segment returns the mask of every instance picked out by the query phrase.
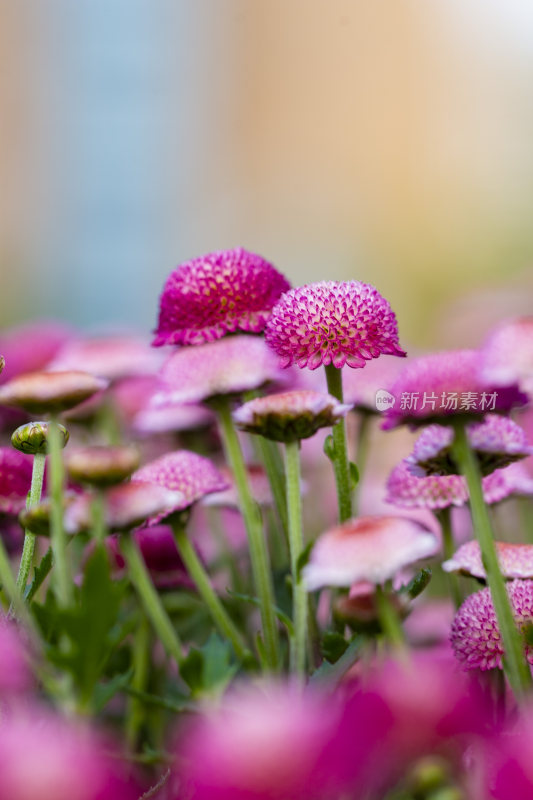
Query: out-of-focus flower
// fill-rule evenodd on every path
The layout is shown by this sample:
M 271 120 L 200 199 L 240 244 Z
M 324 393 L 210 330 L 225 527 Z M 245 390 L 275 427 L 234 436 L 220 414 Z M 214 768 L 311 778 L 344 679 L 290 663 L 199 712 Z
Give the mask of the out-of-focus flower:
M 146 435 L 160 433 L 168 433 L 193 430 L 204 428 L 214 423 L 214 415 L 209 409 L 198 405 L 168 404 L 170 405 L 144 408 L 136 415 L 132 422 L 132 428 L 137 433 Z
M 403 356 L 407 355 L 399 346 L 396 318 L 389 304 L 373 286 L 356 281 L 344 282 L 322 281 L 297 288 L 286 292 L 274 307 L 265 332 L 267 344 L 279 355 L 283 368 L 295 364 L 301 368 L 315 369 L 321 365 L 332 364 L 336 367 L 365 367 L 366 361 L 384 354 Z
M 188 574 L 177 549 L 171 526 L 166 525 L 154 525 L 150 527 L 137 529 L 132 534 L 138 546 L 155 586 L 159 589 L 170 589 L 180 587 L 193 588 L 194 585 Z M 125 569 L 125 562 L 120 552 L 120 536 L 111 536 L 105 541 L 119 570 Z
M 273 500 L 270 485 L 267 474 L 261 465 L 247 465 L 248 484 L 253 498 L 260 506 L 272 506 Z M 221 491 L 214 492 L 207 495 L 202 499 L 202 504 L 206 506 L 219 506 L 240 509 L 240 504 L 237 489 L 234 483 L 231 471 L 226 467 L 221 467 L 220 472 L 226 480 L 229 487 Z
M 311 553 L 310 561 L 304 568 L 303 573 L 306 586 L 309 592 L 327 586 L 349 586 L 360 581 L 368 581 L 375 584 L 381 584 L 392 578 L 402 569 L 422 559 L 433 556 L 438 550 L 438 540 L 432 532 L 413 520 L 392 516 L 373 516 L 354 519 L 327 531 L 318 538 Z
M 377 414 L 381 412 L 376 403 L 376 394 L 381 391 L 390 392 L 391 387 L 408 362 L 389 356 L 384 356 L 367 363 L 363 372 L 359 371 L 346 370 L 343 374 L 343 401 L 353 406 L 353 410 Z
M 32 467 L 32 459 L 9 447 L 0 447 L 0 514 L 18 515 L 25 506 L 28 493 L 31 485 Z
M 531 717 L 531 706 L 529 705 L 516 721 L 515 725 L 503 732 L 498 738 L 485 743 L 483 755 L 484 773 L 484 795 L 480 793 L 478 788 L 478 796 L 488 797 L 492 800 L 529 800 L 533 795 L 533 725 Z
M 22 635 L 13 622 L 5 618 L 0 617 L 0 694 L 2 698 L 25 693 L 32 688 L 35 682 L 31 671 L 28 648 L 22 637 Z
M 492 504 L 499 502 L 513 495 L 522 496 L 528 496 L 533 495 L 533 478 L 525 468 L 525 462 L 513 463 L 502 469 L 498 469 L 486 476 L 482 480 L 482 484 L 485 502 Z
M 0 388 L 0 404 L 21 408 L 32 414 L 58 413 L 71 408 L 86 400 L 107 385 L 106 381 L 82 371 L 70 371 L 66 372 L 40 372 L 28 373 L 14 378 Z
M 513 579 L 533 579 L 533 545 L 528 544 L 501 542 L 494 542 L 501 571 L 504 578 Z M 447 572 L 454 572 L 486 580 L 486 573 L 482 561 L 479 543 L 474 539 L 463 544 L 450 559 L 442 563 L 442 568 Z
M 269 395 L 251 400 L 240 407 L 233 413 L 233 419 L 239 429 L 275 440 L 284 442 L 309 438 L 321 428 L 333 426 L 349 412 L 351 406 L 339 402 L 329 394 L 305 390 L 294 390 L 287 392 Z
M 502 640 L 489 588 L 488 587 L 468 596 L 457 612 L 451 627 L 451 643 L 456 657 L 466 670 L 478 669 L 483 670 L 502 668 L 502 658 L 504 654 Z M 513 580 L 506 584 L 515 622 L 519 628 L 526 624 L 533 622 L 533 580 Z M 524 641 L 524 647 L 528 662 L 533 665 L 533 648 Z
M 127 777 L 119 759 L 110 757 L 106 752 L 106 744 L 86 728 L 47 713 L 34 711 L 25 715 L 17 714 L 3 716 L 0 722 L 0 797 L 21 800 L 133 800 L 140 792 Z M 28 752 L 32 758 L 28 762 Z
M 21 374 L 44 370 L 62 346 L 71 339 L 74 334 L 72 330 L 57 322 L 51 321 L 39 321 L 5 329 L 0 332 L 0 352 L 6 360 L 6 367 L 0 381 L 4 383 Z
M 387 482 L 387 489 L 386 502 L 405 508 L 428 508 L 432 510 L 446 508 L 452 505 L 460 506 L 467 502 L 468 494 L 465 479 L 461 476 L 452 474 L 419 476 L 411 474 L 409 460 L 405 459 L 392 470 Z
M 19 426 L 13 433 L 11 437 L 11 443 L 14 448 L 25 454 L 47 454 L 50 425 L 49 421 L 35 421 Z M 63 448 L 69 441 L 69 433 L 63 425 L 58 425 L 60 442 Z
M 183 729 L 179 747 L 177 766 L 185 796 L 194 796 L 195 800 L 310 800 L 341 796 L 346 786 L 358 776 L 360 786 L 362 773 L 375 763 L 373 757 L 389 721 L 386 710 L 380 715 L 381 703 L 374 704 L 372 717 L 364 713 L 365 697 L 358 704 L 358 726 L 352 726 L 353 719 L 343 720 L 342 696 L 325 696 L 292 686 L 244 687 L 225 698 L 222 706 L 200 716 Z
M 488 337 L 481 349 L 481 375 L 485 381 L 495 386 L 504 386 L 517 383 L 521 390 L 533 396 L 533 316 L 529 316 L 507 321 L 499 325 Z
M 479 372 L 480 354 L 474 350 L 456 350 L 437 353 L 410 360 L 389 390 L 396 402 L 385 412 L 382 427 L 385 431 L 404 423 L 414 426 L 437 422 L 444 424 L 451 422 L 459 415 L 481 420 L 485 413 L 492 411 L 505 412 L 515 406 L 527 403 L 527 396 L 519 391 L 517 383 L 503 387 L 497 387 L 484 381 Z
M 81 369 L 97 377 L 112 381 L 131 376 L 151 375 L 157 372 L 162 362 L 161 354 L 153 350 L 145 340 L 140 337 L 132 335 L 119 335 L 116 334 L 91 338 L 70 340 L 61 348 L 47 368 L 50 371 L 68 371 Z
M 166 361 L 161 370 L 160 377 L 164 387 L 155 396 L 152 401 L 154 406 L 163 406 L 172 403 L 196 403 L 214 396 L 228 394 L 239 394 L 245 391 L 259 388 L 269 382 L 284 380 L 276 358 L 259 336 L 236 335 L 197 347 L 180 349 Z
M 524 430 L 509 418 L 491 414 L 482 423 L 474 423 L 467 426 L 467 434 L 470 446 L 476 454 L 483 476 L 497 469 L 504 467 L 513 462 L 529 456 L 533 451 L 529 444 Z M 457 474 L 457 468 L 451 457 L 451 448 L 454 437 L 453 428 L 440 425 L 431 425 L 424 429 L 415 443 L 412 454 L 406 459 L 410 469 L 414 475 L 434 474 L 438 475 Z
M 230 484 L 210 460 L 195 453 L 185 450 L 181 450 L 166 454 L 145 465 L 135 472 L 132 477 L 132 483 L 139 481 L 160 486 L 168 490 L 179 492 L 182 498 L 180 506 L 173 510 L 183 510 L 187 509 L 206 495 L 229 488 Z M 165 516 L 160 514 L 150 520 L 151 524 L 158 522 Z
M 81 447 L 69 450 L 65 457 L 66 470 L 71 480 L 75 482 L 100 487 L 105 487 L 120 483 L 128 478 L 139 465 L 140 455 L 136 447 L 130 445 L 118 446 L 100 446 Z
M 169 344 L 196 345 L 215 340 L 238 330 L 255 333 L 262 332 L 272 307 L 283 292 L 290 288 L 289 281 L 266 260 L 241 248 L 231 250 L 218 251 L 182 263 L 168 277 L 161 296 L 158 326 L 153 344 L 157 346 Z
M 376 589 L 374 584 L 366 581 L 362 581 L 351 586 L 348 594 L 340 595 L 334 602 L 334 615 L 350 626 L 353 630 L 362 631 L 376 632 L 375 628 L 379 629 L 379 614 L 376 596 Z M 399 594 L 391 594 L 390 600 L 399 616 L 404 616 L 407 609 L 408 602 L 406 597 Z

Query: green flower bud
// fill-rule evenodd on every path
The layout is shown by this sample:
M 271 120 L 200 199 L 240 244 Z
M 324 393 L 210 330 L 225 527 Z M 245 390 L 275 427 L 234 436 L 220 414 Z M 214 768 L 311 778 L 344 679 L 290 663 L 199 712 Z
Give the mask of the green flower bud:
M 35 421 L 23 425 L 17 428 L 12 435 L 11 440 L 12 446 L 16 449 L 24 453 L 34 455 L 47 453 L 47 445 L 50 427 L 50 423 L 45 421 Z M 61 438 L 61 444 L 64 449 L 69 439 L 69 433 L 65 427 L 59 424 L 58 426 Z

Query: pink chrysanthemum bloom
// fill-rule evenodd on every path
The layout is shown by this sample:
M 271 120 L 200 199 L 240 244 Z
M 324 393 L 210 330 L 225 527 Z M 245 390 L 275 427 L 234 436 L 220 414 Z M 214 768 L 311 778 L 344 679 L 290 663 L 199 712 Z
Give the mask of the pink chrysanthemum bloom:
M 132 482 L 140 481 L 155 484 L 170 490 L 181 493 L 182 499 L 181 507 L 174 510 L 185 510 L 208 494 L 228 489 L 230 485 L 211 460 L 192 452 L 184 450 L 168 453 L 145 465 L 135 472 L 132 477 Z M 151 525 L 159 522 L 165 515 L 160 515 L 150 520 Z
M 533 579 L 533 545 L 517 543 L 495 542 L 495 546 L 502 575 L 508 579 Z M 479 543 L 474 539 L 463 544 L 452 557 L 442 564 L 443 571 L 454 572 L 486 580 L 486 573 L 482 561 Z
M 505 412 L 517 405 L 522 405 L 527 402 L 527 396 L 519 391 L 517 383 L 503 387 L 497 387 L 484 381 L 479 372 L 480 353 L 474 350 L 456 350 L 436 353 L 411 360 L 389 389 L 395 401 L 385 413 L 382 428 L 386 430 L 405 424 L 416 426 L 436 422 L 443 424 L 453 422 L 457 415 L 480 419 L 490 411 Z
M 71 408 L 86 400 L 99 391 L 106 388 L 107 382 L 88 373 L 81 371 L 66 371 L 64 372 L 40 372 L 26 373 L 14 378 L 7 383 L 0 387 L 0 404 L 21 408 L 32 414 L 58 413 Z
M 376 584 L 381 584 L 392 578 L 401 570 L 421 560 L 435 555 L 439 547 L 437 538 L 431 531 L 415 521 L 403 517 L 385 516 L 359 517 L 327 531 L 318 538 L 313 548 L 309 562 L 304 568 L 303 573 L 307 590 L 312 591 L 328 586 L 348 587 L 360 581 L 366 581 Z
M 31 485 L 32 467 L 32 458 L 10 447 L 0 447 L 0 514 L 18 515 L 25 507 L 28 493 Z
M 389 304 L 373 286 L 356 281 L 345 282 L 323 281 L 296 288 L 285 293 L 274 307 L 265 331 L 267 343 L 281 359 L 281 366 L 286 367 L 295 364 L 301 368 L 315 369 L 321 365 L 333 364 L 337 369 L 346 366 L 360 368 L 365 366 L 367 360 L 386 354 L 404 357 L 406 353 L 399 346 L 396 318 Z
M 326 393 L 307 390 L 294 390 L 287 392 L 269 395 L 251 400 L 240 407 L 233 413 L 233 419 L 239 429 L 275 440 L 284 442 L 309 438 L 321 428 L 335 425 L 341 418 L 346 416 L 352 406 L 340 403 L 334 397 Z
M 161 433 L 170 433 L 205 428 L 214 423 L 215 417 L 209 409 L 199 405 L 170 404 L 166 406 L 150 407 L 142 409 L 134 418 L 132 422 L 132 427 L 135 432 L 142 435 L 147 435 Z
M 533 477 L 523 465 L 524 461 L 510 464 L 510 465 L 502 469 L 498 469 L 486 476 L 482 480 L 482 485 L 485 502 L 489 504 L 497 503 L 511 496 L 529 496 L 533 495 Z
M 160 311 L 154 346 L 169 345 L 196 345 L 212 341 L 239 330 L 258 334 L 263 330 L 272 308 L 281 294 L 290 288 L 290 282 L 263 258 L 240 248 L 207 254 L 183 263 L 174 270 L 167 279 L 160 300 Z
M 513 462 L 532 455 L 533 449 L 529 444 L 524 430 L 509 418 L 491 414 L 486 417 L 484 421 L 467 426 L 467 433 L 470 446 L 477 456 L 482 474 L 486 475 Z M 439 425 L 433 425 L 426 427 L 415 443 L 412 454 L 406 459 L 412 473 L 418 475 L 434 474 L 439 475 L 457 474 L 457 468 L 450 455 L 454 432 L 452 428 Z
M 443 509 L 453 505 L 462 506 L 467 502 L 468 494 L 464 478 L 458 475 L 440 475 L 414 476 L 409 468 L 409 462 L 405 458 L 392 471 L 387 481 L 386 502 L 404 508 L 427 508 L 433 510 Z
M 521 390 L 533 397 L 533 316 L 529 316 L 507 321 L 499 325 L 489 336 L 481 348 L 481 374 L 484 380 L 496 386 L 504 386 L 515 383 L 519 384 Z
M 48 370 L 56 372 L 82 369 L 87 372 L 98 377 L 113 381 L 127 377 L 154 374 L 160 368 L 162 359 L 161 355 L 153 350 L 145 340 L 138 336 L 122 334 L 109 335 L 69 341 L 55 356 L 52 362 L 48 366 Z
M 165 406 L 172 403 L 195 403 L 217 395 L 235 394 L 260 387 L 269 382 L 283 380 L 283 374 L 280 369 L 276 358 L 260 337 L 248 336 L 243 334 L 230 337 L 194 348 L 184 348 L 179 350 L 167 360 L 160 373 L 161 382 L 166 385 L 153 397 L 152 406 Z
M 450 639 L 455 656 L 466 670 L 478 669 L 483 670 L 502 668 L 503 645 L 489 588 L 487 587 L 467 597 L 457 612 L 452 624 Z M 514 580 L 506 584 L 516 626 L 520 627 L 533 622 L 533 580 Z M 526 656 L 530 664 L 533 664 L 533 648 L 524 642 Z

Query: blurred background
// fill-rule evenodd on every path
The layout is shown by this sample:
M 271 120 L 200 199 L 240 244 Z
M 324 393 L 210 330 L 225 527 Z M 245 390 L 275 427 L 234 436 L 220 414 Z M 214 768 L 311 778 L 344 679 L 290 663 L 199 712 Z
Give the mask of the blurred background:
M 0 326 L 50 315 L 89 329 L 101 324 L 132 325 L 148 333 L 155 325 L 159 292 L 168 273 L 179 262 L 212 250 L 240 245 L 266 256 L 296 284 L 322 279 L 358 279 L 373 283 L 390 300 L 398 315 L 403 344 L 416 347 L 476 344 L 495 319 L 531 310 L 533 291 L 533 6 L 523 0 L 379 0 L 0 0 L 0 109 L 0 271 Z

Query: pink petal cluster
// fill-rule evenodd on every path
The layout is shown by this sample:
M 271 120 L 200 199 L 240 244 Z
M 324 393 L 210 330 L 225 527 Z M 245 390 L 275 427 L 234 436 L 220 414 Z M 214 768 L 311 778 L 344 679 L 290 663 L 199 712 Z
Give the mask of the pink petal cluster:
M 345 282 L 323 281 L 291 290 L 282 296 L 273 309 L 265 331 L 267 344 L 277 353 L 284 368 L 294 364 L 301 368 L 315 369 L 321 365 L 364 367 L 367 361 L 385 354 L 400 356 L 406 355 L 399 345 L 396 318 L 389 304 L 373 286 L 356 281 Z
M 528 544 L 501 542 L 494 542 L 501 571 L 504 578 L 513 579 L 533 579 L 533 545 Z M 450 559 L 442 563 L 442 568 L 447 572 L 456 572 L 483 579 L 487 576 L 482 561 L 479 543 L 474 539 L 463 544 Z
M 367 363 L 363 372 L 359 371 L 346 370 L 343 374 L 343 396 L 344 402 L 351 404 L 355 409 L 376 414 L 378 410 L 376 404 L 376 395 L 380 390 L 389 391 L 394 382 L 405 368 L 407 362 L 394 357 L 386 355 Z
M 318 538 L 311 552 L 309 563 L 304 567 L 303 574 L 307 590 L 311 591 L 328 586 L 339 586 L 348 587 L 360 581 L 368 581 L 375 584 L 381 584 L 392 578 L 402 569 L 422 559 L 432 557 L 438 550 L 438 541 L 434 534 L 422 525 L 406 518 L 391 516 L 371 516 L 354 519 L 327 531 Z
M 30 489 L 32 472 L 32 458 L 10 447 L 0 447 L 0 513 L 13 515 L 17 515 L 25 508 L 27 496 Z
M 410 360 L 390 389 L 395 399 L 394 405 L 385 412 L 382 427 L 385 431 L 401 424 L 424 425 L 433 422 L 449 423 L 458 415 L 465 415 L 479 419 L 488 411 L 494 410 L 500 412 L 508 411 L 514 406 L 527 403 L 527 396 L 520 391 L 516 383 L 502 387 L 496 387 L 483 379 L 480 373 L 480 353 L 474 350 L 456 350 L 436 353 Z M 493 396 L 496 392 L 493 408 Z
M 58 352 L 73 336 L 73 331 L 61 324 L 54 321 L 40 321 L 25 324 L 7 329 L 0 332 L 0 353 L 5 358 L 6 366 L 0 379 L 0 383 L 4 383 L 19 375 L 44 369 L 52 360 Z
M 459 609 L 452 624 L 450 639 L 455 656 L 466 670 L 478 669 L 483 670 L 502 668 L 503 646 L 489 587 L 468 596 Z M 514 580 L 506 584 L 515 622 L 518 627 L 533 622 L 533 580 Z M 533 665 L 533 648 L 523 642 L 528 662 Z
M 271 381 L 282 381 L 283 377 L 276 358 L 266 345 L 262 338 L 243 334 L 230 337 L 198 347 L 180 349 L 166 361 L 161 370 L 160 377 L 164 385 L 152 400 L 154 406 L 166 406 L 173 403 L 196 403 L 217 395 L 232 394 L 258 388 Z
M 182 450 L 168 453 L 148 463 L 135 472 L 132 477 L 132 483 L 139 481 L 158 485 L 172 491 L 179 492 L 182 496 L 182 501 L 178 510 L 184 510 L 208 494 L 228 489 L 230 484 L 210 460 L 193 452 Z M 152 524 L 157 520 L 152 519 Z
M 482 473 L 487 474 L 496 469 L 504 467 L 513 462 L 529 456 L 533 451 L 522 428 L 509 418 L 489 413 L 483 422 L 467 425 L 467 435 L 471 448 L 476 452 Z M 436 424 L 426 427 L 415 442 L 412 454 L 406 459 L 412 472 L 417 475 L 431 474 L 444 475 L 457 473 L 457 468 L 451 458 L 450 451 L 455 434 L 451 427 Z
M 184 262 L 171 273 L 166 282 L 160 300 L 160 310 L 154 345 L 196 345 L 215 340 L 238 330 L 255 333 L 262 332 L 272 307 L 283 292 L 290 288 L 289 281 L 266 260 L 241 248 L 219 251 Z
M 481 373 L 484 380 L 496 386 L 503 386 L 515 383 L 519 384 L 521 390 L 532 396 L 533 392 L 533 316 L 529 316 L 507 321 L 499 325 L 489 336 L 481 348 Z
M 51 371 L 83 370 L 98 377 L 113 381 L 127 377 L 154 374 L 161 365 L 161 355 L 153 350 L 145 340 L 139 336 L 122 334 L 109 335 L 83 339 L 73 339 L 65 344 L 56 354 L 53 360 L 47 367 Z

